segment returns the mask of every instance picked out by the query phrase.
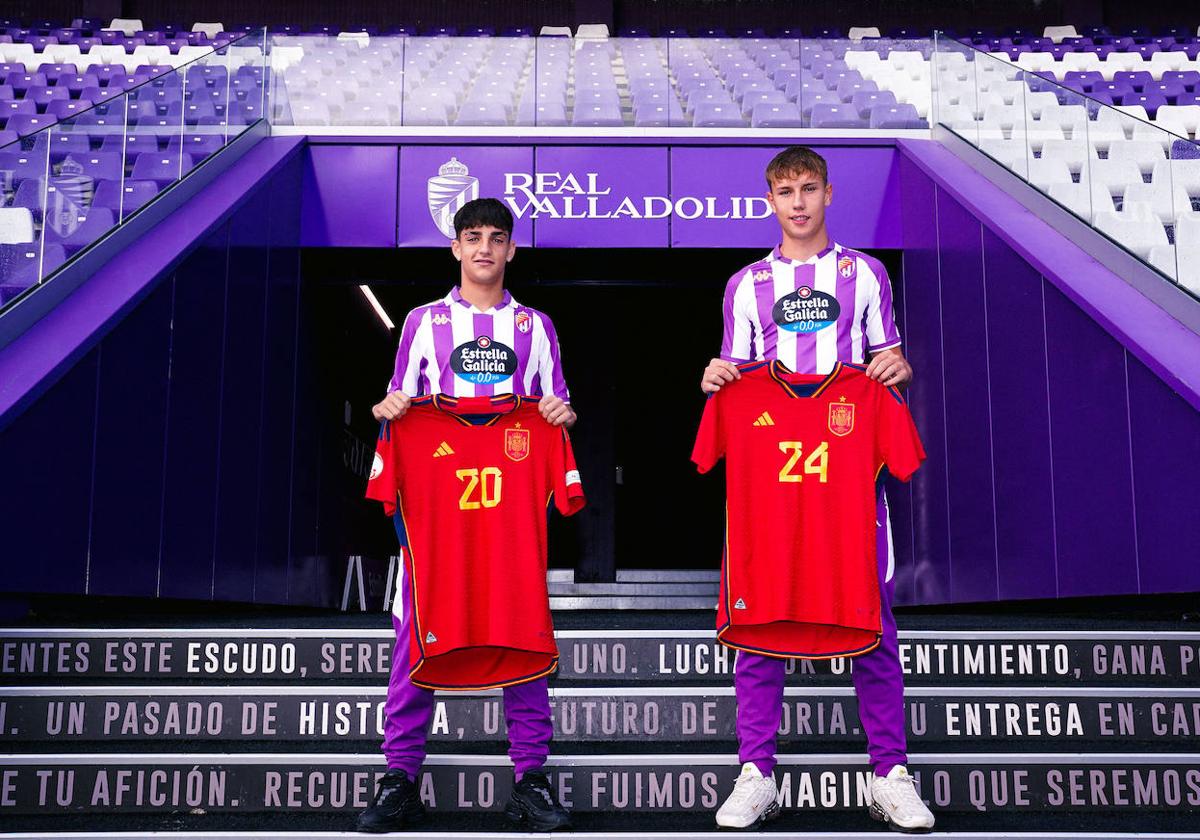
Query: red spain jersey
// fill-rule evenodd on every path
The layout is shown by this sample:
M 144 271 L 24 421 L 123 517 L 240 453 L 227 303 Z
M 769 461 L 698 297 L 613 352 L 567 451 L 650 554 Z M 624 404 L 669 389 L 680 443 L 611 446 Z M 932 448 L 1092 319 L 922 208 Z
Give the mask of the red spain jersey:
M 902 394 L 868 379 L 862 366 L 838 363 L 829 375 L 795 374 L 777 360 L 740 365 L 741 378 L 717 391 L 706 403 L 692 457 L 701 473 L 710 470 L 722 456 L 727 460 L 727 528 L 717 623 L 718 639 L 728 646 L 776 657 L 818 658 L 859 655 L 877 647 L 881 631 L 875 521 L 877 486 L 884 468 L 906 482 L 926 456 Z
M 481 689 L 528 682 L 555 671 L 558 659 L 547 593 L 547 507 L 552 500 L 565 516 L 583 508 L 584 496 L 567 432 L 547 423 L 539 413 L 536 399 L 514 396 L 456 398 L 439 395 L 416 399 L 402 419 L 382 424 L 366 496 L 381 501 L 389 515 L 399 509 L 408 537 L 408 551 L 404 552 L 412 598 L 411 681 L 418 686 L 442 689 Z

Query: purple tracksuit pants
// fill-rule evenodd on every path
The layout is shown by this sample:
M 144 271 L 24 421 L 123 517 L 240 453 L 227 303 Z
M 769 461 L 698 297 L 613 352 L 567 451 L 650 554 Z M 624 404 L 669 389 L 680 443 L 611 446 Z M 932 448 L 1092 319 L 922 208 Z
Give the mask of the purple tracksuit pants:
M 879 647 L 853 659 L 853 677 L 860 717 L 867 740 L 870 763 L 876 775 L 885 776 L 894 766 L 906 763 L 906 733 L 903 698 L 903 675 L 898 653 L 897 630 L 892 610 L 894 587 L 891 546 L 886 503 L 881 492 L 877 510 L 877 557 L 879 568 L 882 634 Z M 781 722 L 786 660 L 739 651 L 736 660 L 734 681 L 737 704 L 737 731 L 740 763 L 753 762 L 764 776 L 769 776 L 776 764 L 776 736 Z
M 426 737 L 435 706 L 434 691 L 413 685 L 409 678 L 410 656 L 411 597 L 405 565 L 401 562 L 398 598 L 393 620 L 396 636 L 385 708 L 384 739 L 381 746 L 389 769 L 401 769 L 415 782 L 426 755 Z M 542 679 L 506 688 L 503 692 L 505 717 L 510 746 L 509 752 L 518 782 L 524 773 L 542 768 L 547 758 L 553 731 L 547 679 Z

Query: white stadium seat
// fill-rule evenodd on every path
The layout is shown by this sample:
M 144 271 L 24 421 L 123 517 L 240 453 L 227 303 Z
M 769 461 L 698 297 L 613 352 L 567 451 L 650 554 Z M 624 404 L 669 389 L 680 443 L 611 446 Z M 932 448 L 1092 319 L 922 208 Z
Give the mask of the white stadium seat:
M 78 68 L 84 65 L 83 55 L 77 44 L 58 44 L 47 46 L 44 51 L 42 61 L 55 64 L 75 64 Z
M 1155 123 L 1169 130 L 1180 134 L 1185 137 L 1189 135 L 1200 135 L 1200 105 L 1188 105 L 1180 106 L 1165 105 L 1158 108 Z
M 211 40 L 219 34 L 224 31 L 223 23 L 217 22 L 197 22 L 193 24 L 191 32 L 204 32 Z
M 1026 52 L 1018 55 L 1017 61 L 1017 65 L 1024 70 L 1036 73 L 1055 69 L 1057 62 L 1054 55 L 1048 52 Z
M 1060 62 L 1063 73 L 1071 71 L 1100 71 L 1103 67 L 1100 59 L 1095 53 L 1065 53 Z M 1061 73 L 1058 78 L 1063 78 Z
M 1090 155 L 1090 150 L 1088 142 L 1080 137 L 1064 140 L 1048 140 L 1042 145 L 1041 159 L 1060 160 L 1066 163 L 1072 172 L 1080 173 L 1084 171 Z
M 1053 184 L 1073 184 L 1071 171 L 1066 161 L 1058 159 L 1048 159 L 1043 157 L 1028 160 L 1029 171 L 1028 180 L 1044 192 Z
M 1135 183 L 1127 186 L 1123 196 L 1123 211 L 1127 211 L 1134 204 L 1145 205 L 1154 216 L 1164 224 L 1174 224 L 1177 216 L 1185 212 L 1191 213 L 1191 205 L 1186 191 L 1181 187 L 1171 188 L 1165 184 L 1149 183 Z
M 1080 37 L 1074 25 L 1060 25 L 1058 26 L 1046 26 L 1044 29 L 1043 37 L 1049 38 L 1056 43 L 1060 43 L 1065 37 Z
M 1165 159 L 1164 149 L 1157 142 L 1148 140 L 1132 140 L 1121 142 L 1112 142 L 1108 148 L 1108 159 L 1117 161 L 1126 160 L 1135 162 L 1143 174 L 1149 175 L 1153 172 L 1155 165 L 1161 160 Z
M 573 33 L 569 26 L 542 26 L 539 32 L 540 36 L 564 36 L 571 37 Z
M 135 47 L 132 56 L 133 58 L 138 59 L 137 65 L 165 65 L 171 63 L 172 55 L 169 47 L 165 46 L 156 46 L 143 45 Z
M 31 209 L 11 207 L 12 208 L 0 208 L 0 244 L 20 244 L 34 241 L 34 223 Z
M 1200 296 L 1200 245 L 1160 246 L 1151 249 L 1149 262 L 1167 275 L 1177 280 L 1180 285 L 1195 294 Z
M 1200 248 L 1200 213 L 1192 212 L 1185 214 L 1181 214 L 1177 220 L 1175 234 L 1176 242 L 1180 243 L 1189 248 Z
M 1148 68 L 1156 78 L 1160 77 L 1162 72 L 1170 70 L 1183 70 L 1190 69 L 1190 62 L 1185 52 L 1158 52 L 1151 55 Z
M 1114 206 L 1111 195 L 1104 187 L 1094 186 L 1089 190 L 1087 183 L 1071 183 L 1069 184 L 1051 184 L 1047 192 L 1051 198 L 1066 207 L 1085 220 L 1089 221 L 1098 213 L 1114 213 Z
M 1152 177 L 1152 182 L 1168 184 L 1181 187 L 1191 196 L 1200 198 L 1200 159 L 1159 160 L 1155 165 Z M 1200 239 L 1200 231 L 1196 232 Z
M 608 39 L 610 34 L 608 24 L 598 23 L 593 24 L 580 24 L 576 30 L 575 37 L 580 39 L 601 40 Z
M 860 41 L 864 38 L 881 38 L 881 33 L 878 27 L 849 27 L 848 36 L 851 41 Z
M 1056 103 L 1044 105 L 1039 118 L 1041 122 L 1056 125 L 1066 134 L 1069 133 L 1072 139 L 1086 139 L 1088 116 L 1086 108 L 1081 105 L 1061 105 Z
M 1149 219 L 1122 213 L 1098 213 L 1093 226 L 1143 259 L 1148 259 L 1153 248 L 1169 244 L 1165 229 L 1157 219 Z
M 1043 92 L 1026 92 L 1024 98 L 1026 109 L 1035 119 L 1040 119 L 1044 111 L 1047 107 L 1055 108 L 1060 107 L 1056 94 L 1052 92 L 1047 91 Z
M 22 63 L 28 68 L 35 66 L 38 62 L 35 58 L 35 52 L 33 44 L 23 43 L 21 44 L 0 44 L 0 55 L 3 55 L 6 62 L 13 63 Z
M 1100 70 L 1106 80 L 1112 80 L 1114 72 L 1121 71 L 1135 71 L 1147 69 L 1145 59 L 1138 53 L 1111 53 L 1102 64 Z
M 1021 141 L 997 139 L 984 139 L 980 144 L 980 149 L 1005 167 L 1024 176 L 1028 170 L 1028 161 L 1029 153 L 1026 145 Z
M 106 28 L 110 30 L 120 31 L 129 36 L 133 36 L 136 32 L 145 28 L 141 19 L 128 19 L 114 18 Z
M 1128 159 L 1115 159 L 1105 160 L 1093 159 L 1088 162 L 1086 177 L 1094 184 L 1102 186 L 1108 190 L 1110 194 L 1117 195 L 1122 194 L 1128 185 L 1142 182 L 1141 172 L 1136 162 Z
M 94 45 L 87 54 L 91 64 L 124 64 L 127 57 L 123 47 L 119 45 Z

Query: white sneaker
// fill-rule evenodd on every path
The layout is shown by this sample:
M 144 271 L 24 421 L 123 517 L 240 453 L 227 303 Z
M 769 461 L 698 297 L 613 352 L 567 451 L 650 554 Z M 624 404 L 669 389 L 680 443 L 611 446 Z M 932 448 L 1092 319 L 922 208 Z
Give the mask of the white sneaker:
M 909 775 L 905 766 L 897 765 L 884 777 L 875 776 L 870 786 L 870 813 L 873 818 L 884 822 L 901 831 L 908 832 L 927 832 L 933 828 L 935 821 L 934 817 L 921 798 L 916 788 L 915 779 Z
M 775 818 L 780 812 L 777 789 L 773 774 L 764 778 L 755 764 L 747 761 L 743 766 L 733 791 L 716 814 L 717 826 L 725 828 L 746 829 Z

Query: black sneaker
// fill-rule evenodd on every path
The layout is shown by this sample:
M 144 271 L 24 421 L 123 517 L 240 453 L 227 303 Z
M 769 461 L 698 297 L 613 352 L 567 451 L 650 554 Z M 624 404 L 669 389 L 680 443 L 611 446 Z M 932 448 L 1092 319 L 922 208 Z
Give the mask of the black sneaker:
M 519 783 L 514 784 L 505 813 L 511 823 L 535 831 L 551 831 L 570 827 L 570 813 L 560 805 L 553 789 L 546 775 L 540 772 L 526 772 Z
M 359 832 L 378 833 L 402 830 L 425 820 L 425 809 L 420 800 L 417 788 L 404 771 L 396 769 L 389 771 L 380 779 L 374 801 L 369 807 L 358 815 L 356 828 Z

